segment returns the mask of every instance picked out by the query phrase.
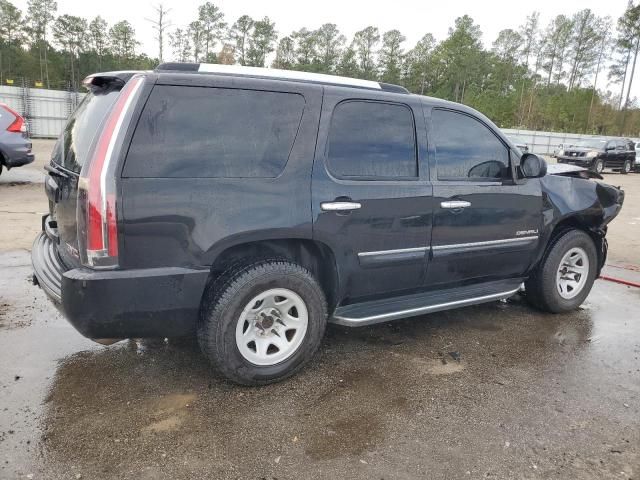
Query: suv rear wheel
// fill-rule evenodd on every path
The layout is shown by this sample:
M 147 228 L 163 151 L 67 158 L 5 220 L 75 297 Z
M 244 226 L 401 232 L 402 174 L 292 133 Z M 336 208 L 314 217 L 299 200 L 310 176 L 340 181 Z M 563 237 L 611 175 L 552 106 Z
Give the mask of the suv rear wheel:
M 632 168 L 632 164 L 631 160 L 626 160 L 622 167 L 621 172 L 623 174 L 627 174 L 631 172 Z
M 532 276 L 525 282 L 526 296 L 528 301 L 533 305 L 543 310 L 554 313 L 559 313 L 573 310 L 583 303 L 592 288 L 596 275 L 598 258 L 594 242 L 585 232 L 578 230 L 569 230 L 554 239 L 545 257 Z
M 263 260 L 243 267 L 237 267 L 217 281 L 209 288 L 204 300 L 198 330 L 198 338 L 201 348 L 217 370 L 230 380 L 243 385 L 262 385 L 285 379 L 301 368 L 313 357 L 319 346 L 325 331 L 327 319 L 327 310 L 325 298 L 321 288 L 307 269 L 285 260 Z

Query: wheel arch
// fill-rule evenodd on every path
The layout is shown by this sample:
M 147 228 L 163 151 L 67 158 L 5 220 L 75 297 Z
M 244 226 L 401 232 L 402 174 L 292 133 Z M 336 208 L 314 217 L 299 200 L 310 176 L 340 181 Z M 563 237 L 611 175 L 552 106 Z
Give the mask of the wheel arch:
M 587 234 L 591 238 L 595 245 L 598 256 L 597 276 L 599 276 L 601 270 L 606 260 L 607 252 L 607 244 L 605 236 L 606 232 L 606 227 L 595 226 L 591 224 L 578 214 L 567 216 L 555 224 L 550 232 L 543 250 L 536 264 L 537 267 L 547 256 L 550 248 L 554 243 L 555 239 L 571 230 L 580 230 Z
M 319 283 L 325 294 L 330 312 L 336 306 L 338 293 L 339 275 L 336 260 L 333 252 L 329 246 L 322 242 L 310 239 L 296 238 L 280 238 L 276 239 L 255 240 L 239 243 L 229 246 L 216 255 L 211 265 L 209 279 L 206 285 L 210 285 L 229 268 L 236 265 L 248 264 L 257 259 L 272 258 L 278 258 L 285 259 L 298 264 L 309 270 Z

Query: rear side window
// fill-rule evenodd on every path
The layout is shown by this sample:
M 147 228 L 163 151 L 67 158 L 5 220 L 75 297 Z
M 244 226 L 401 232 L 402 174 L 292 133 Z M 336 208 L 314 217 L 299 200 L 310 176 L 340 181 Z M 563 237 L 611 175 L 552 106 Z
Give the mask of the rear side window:
M 68 120 L 53 151 L 52 160 L 68 170 L 79 173 L 89 153 L 90 148 L 98 130 L 108 112 L 114 104 L 119 94 L 119 90 L 111 88 L 111 89 L 87 93 L 75 111 Z
M 173 86 L 155 86 L 142 113 L 132 140 L 125 166 L 124 177 L 169 177 L 174 178 L 231 177 L 276 177 L 282 172 L 286 164 L 299 127 L 305 104 L 304 98 L 299 94 L 220 88 Z
M 508 150 L 489 128 L 479 121 L 468 115 L 451 111 L 434 109 L 432 114 L 433 134 L 436 153 L 437 174 L 438 180 L 483 180 L 487 181 L 500 180 L 504 176 L 509 164 L 509 155 Z
M 334 111 L 331 121 L 328 143 L 327 160 L 329 171 L 338 178 L 386 179 L 396 178 L 415 178 L 418 174 L 416 156 L 415 126 L 412 111 L 407 107 L 402 105 L 367 101 L 348 101 L 338 104 Z

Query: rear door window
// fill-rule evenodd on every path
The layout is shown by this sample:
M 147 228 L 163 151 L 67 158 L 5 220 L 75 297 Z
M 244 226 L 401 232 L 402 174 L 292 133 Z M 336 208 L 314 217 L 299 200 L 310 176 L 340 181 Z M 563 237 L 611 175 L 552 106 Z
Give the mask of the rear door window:
M 414 119 L 412 112 L 407 106 L 373 101 L 360 101 L 350 100 L 337 105 L 332 115 L 327 150 L 327 160 L 328 168 L 333 175 L 339 178 L 368 179 L 414 179 L 418 176 Z
M 433 136 L 436 152 L 437 179 L 447 181 L 498 181 L 507 175 L 509 163 L 509 152 L 507 148 L 486 125 L 466 114 L 447 110 L 434 109 L 432 114 Z
M 304 98 L 300 94 L 221 88 L 157 85 L 153 90 L 142 113 L 134 134 L 127 157 L 124 172 L 124 177 L 155 177 L 188 178 L 221 177 L 231 178 L 242 177 L 276 177 L 282 172 L 286 164 L 300 124 L 305 104 Z

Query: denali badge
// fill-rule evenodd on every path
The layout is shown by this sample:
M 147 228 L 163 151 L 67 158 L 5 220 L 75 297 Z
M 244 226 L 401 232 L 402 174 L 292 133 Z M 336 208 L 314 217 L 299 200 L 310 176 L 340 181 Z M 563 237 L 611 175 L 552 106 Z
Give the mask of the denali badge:
M 538 233 L 538 229 L 533 229 L 531 230 L 526 230 L 518 231 L 516 232 L 516 236 L 535 235 L 539 234 Z

